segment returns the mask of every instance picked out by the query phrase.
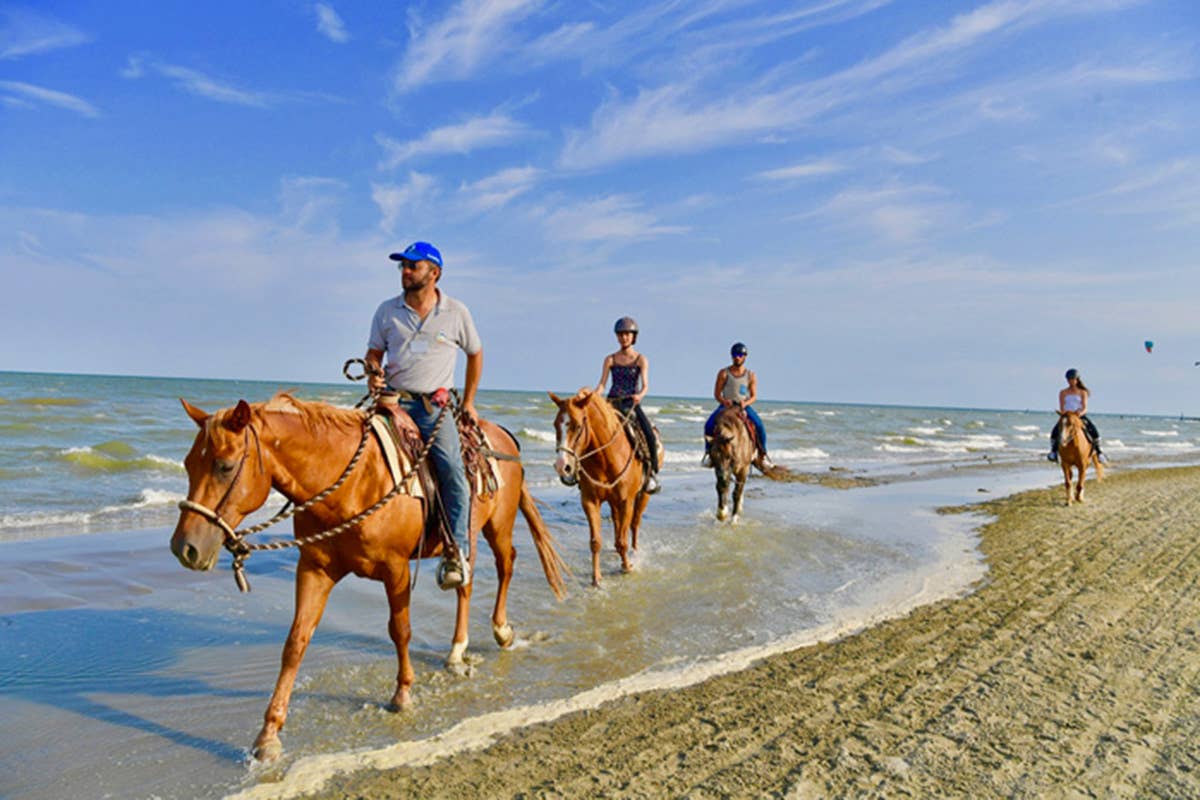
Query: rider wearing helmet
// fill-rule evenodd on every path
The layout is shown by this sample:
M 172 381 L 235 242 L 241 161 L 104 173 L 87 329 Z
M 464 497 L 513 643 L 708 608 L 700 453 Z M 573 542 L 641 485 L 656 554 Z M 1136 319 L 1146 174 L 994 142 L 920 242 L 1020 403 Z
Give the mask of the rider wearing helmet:
M 705 424 L 705 452 L 702 463 L 706 466 L 711 466 L 710 449 L 717 416 L 726 407 L 740 406 L 755 427 L 757 438 L 758 458 L 755 465 L 764 472 L 773 466 L 767 453 L 765 428 L 757 412 L 751 407 L 757 398 L 757 383 L 755 373 L 745 366 L 748 350 L 744 343 L 738 342 L 730 347 L 731 365 L 720 370 L 717 375 L 713 395 L 720 404 L 712 413 Z
M 620 349 L 604 358 L 601 377 L 594 391 L 602 393 L 611 373 L 612 385 L 607 398 L 620 411 L 625 414 L 633 413 L 645 438 L 649 452 L 649 462 L 644 487 L 648 494 L 657 493 L 661 487 L 656 476 L 659 470 L 657 436 L 640 404 L 648 389 L 648 359 L 634 348 L 638 334 L 638 326 L 633 318 L 626 316 L 615 321 L 614 330 Z
M 1100 446 L 1100 436 L 1096 427 L 1086 415 L 1090 392 L 1084 384 L 1077 369 L 1071 368 L 1064 374 L 1068 384 L 1059 394 L 1059 414 L 1073 411 L 1079 413 L 1087 434 L 1096 452 L 1097 458 L 1102 458 Z M 1062 419 L 1060 415 L 1053 428 L 1050 436 L 1052 449 L 1046 458 L 1051 461 L 1057 461 L 1059 441 Z

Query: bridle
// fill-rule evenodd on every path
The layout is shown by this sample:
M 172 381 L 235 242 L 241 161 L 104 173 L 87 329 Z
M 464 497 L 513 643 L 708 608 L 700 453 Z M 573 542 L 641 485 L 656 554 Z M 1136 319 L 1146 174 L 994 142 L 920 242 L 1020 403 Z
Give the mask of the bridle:
M 584 464 L 585 460 L 611 447 L 623 432 L 624 424 L 628 419 L 628 415 L 622 416 L 615 427 L 613 434 L 607 442 L 582 453 L 576 452 L 591 440 L 590 418 L 585 408 L 578 432 L 568 444 L 563 445 L 564 431 L 560 421 L 565 411 L 561 409 L 555 421 L 556 437 L 556 454 L 561 454 L 574 462 L 580 474 L 587 478 L 590 483 L 604 489 L 611 489 L 618 484 L 633 463 L 636 450 L 631 444 L 628 459 L 616 477 L 610 482 L 601 481 L 586 471 Z

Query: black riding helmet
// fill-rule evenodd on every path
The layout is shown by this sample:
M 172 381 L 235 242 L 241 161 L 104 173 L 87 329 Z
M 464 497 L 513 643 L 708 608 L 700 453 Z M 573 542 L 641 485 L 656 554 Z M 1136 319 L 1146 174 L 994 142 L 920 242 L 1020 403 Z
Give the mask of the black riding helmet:
M 746 345 L 740 341 L 732 345 L 730 352 L 731 357 L 742 356 L 748 355 L 748 349 Z
M 614 324 L 614 333 L 629 332 L 633 334 L 633 341 L 636 342 L 639 330 L 636 321 L 631 317 L 625 316 L 617 320 Z

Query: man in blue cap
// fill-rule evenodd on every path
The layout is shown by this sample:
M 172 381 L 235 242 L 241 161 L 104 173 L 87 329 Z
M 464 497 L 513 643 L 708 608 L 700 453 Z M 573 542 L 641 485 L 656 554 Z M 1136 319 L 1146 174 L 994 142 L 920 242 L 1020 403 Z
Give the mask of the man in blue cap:
M 390 390 L 397 393 L 400 406 L 410 415 L 428 442 L 452 383 L 459 349 L 466 353 L 465 384 L 461 399 L 461 413 L 477 421 L 474 403 L 483 367 L 482 343 L 466 306 L 436 288 L 444 264 L 439 250 L 427 242 L 418 241 L 389 256 L 400 268 L 403 294 L 382 302 L 373 317 L 366 356 L 369 386 L 373 394 Z M 434 439 L 430 452 L 439 481 L 439 494 L 449 520 L 455 546 L 444 551 L 437 575 L 439 587 L 449 590 L 471 584 L 469 531 L 471 494 L 464 468 L 457 429 L 452 412 L 448 412 Z M 381 366 L 386 352 L 387 366 Z

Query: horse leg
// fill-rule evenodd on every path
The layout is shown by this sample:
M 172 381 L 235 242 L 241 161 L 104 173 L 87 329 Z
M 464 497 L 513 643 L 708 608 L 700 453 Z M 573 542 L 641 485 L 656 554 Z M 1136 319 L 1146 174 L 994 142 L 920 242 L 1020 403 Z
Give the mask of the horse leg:
M 1076 486 L 1075 499 L 1079 502 L 1083 502 L 1084 487 L 1086 478 L 1087 462 L 1085 459 L 1080 465 L 1078 471 L 1078 478 Z
M 718 501 L 718 507 L 716 516 L 718 520 L 724 520 L 729 516 L 730 510 L 729 506 L 730 476 L 728 470 L 721 466 L 716 469 L 716 489 Z
M 1064 482 L 1066 498 L 1066 505 L 1069 506 L 1072 504 L 1072 482 L 1071 467 L 1066 463 L 1065 456 L 1060 453 L 1060 459 L 1062 462 L 1062 469 L 1064 477 Z
M 736 483 L 733 492 L 733 509 L 732 522 L 736 524 L 739 519 L 742 512 L 744 490 L 748 475 L 749 469 L 749 464 L 736 472 Z
M 498 579 L 497 593 L 492 618 L 492 628 L 495 641 L 502 648 L 508 648 L 514 640 L 515 634 L 507 618 L 507 596 L 514 570 L 516 551 L 512 539 L 512 520 L 505 526 L 499 526 L 493 518 L 485 524 L 484 531 L 493 552 Z
M 411 705 L 411 688 L 415 680 L 415 674 L 409 654 L 409 645 L 411 638 L 410 609 L 411 591 L 407 563 L 404 566 L 390 571 L 384 579 L 390 611 L 388 630 L 397 652 L 398 666 L 396 688 L 392 697 L 387 706 L 388 711 L 403 711 Z M 461 592 L 459 598 L 460 611 L 463 604 Z
M 636 552 L 638 548 L 638 537 L 642 516 L 649 501 L 650 496 L 644 493 L 638 493 L 635 497 L 632 511 L 630 524 L 631 544 L 631 551 Z
M 278 735 L 285 723 L 294 682 L 311 637 L 322 616 L 329 594 L 337 580 L 309 563 L 302 556 L 298 566 L 295 587 L 295 607 L 293 621 L 282 652 L 280 670 L 273 693 L 264 716 L 264 723 L 254 742 L 252 754 L 255 759 L 266 762 L 275 760 L 283 751 Z
M 583 509 L 588 522 L 589 528 L 593 578 L 592 583 L 593 587 L 599 587 L 601 582 L 600 559 L 600 554 L 602 547 L 602 523 L 599 502 L 594 499 L 584 499 L 583 504 Z
M 630 519 L 629 501 L 614 500 L 610 502 L 610 507 L 614 531 L 615 547 L 620 557 L 623 573 L 628 573 L 632 571 L 632 564 L 629 557 L 628 539 Z

